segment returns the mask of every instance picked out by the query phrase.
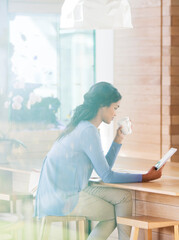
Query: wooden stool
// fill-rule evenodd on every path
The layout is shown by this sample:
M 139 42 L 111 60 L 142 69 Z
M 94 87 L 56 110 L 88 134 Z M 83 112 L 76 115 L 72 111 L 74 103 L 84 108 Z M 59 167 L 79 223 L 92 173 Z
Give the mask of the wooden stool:
M 48 240 L 50 231 L 51 224 L 54 222 L 62 222 L 63 226 L 63 238 L 64 240 L 68 240 L 69 238 L 68 227 L 68 223 L 72 221 L 75 221 L 76 223 L 76 239 L 79 240 L 85 240 L 86 238 L 86 223 L 87 221 L 85 217 L 69 216 L 62 216 L 64 217 L 58 216 L 47 216 L 42 218 L 41 230 L 40 231 L 40 236 L 39 240 Z
M 130 226 L 132 226 L 131 237 L 130 235 L 130 240 L 137 240 L 138 238 L 139 228 L 146 229 L 146 237 L 148 237 L 148 240 L 152 240 L 152 229 L 165 227 L 174 226 L 174 240 L 179 240 L 179 229 L 178 224 L 179 226 L 179 221 L 175 220 L 168 219 L 155 217 L 145 216 L 131 216 L 129 217 L 117 217 L 117 222 L 118 224 L 122 224 Z

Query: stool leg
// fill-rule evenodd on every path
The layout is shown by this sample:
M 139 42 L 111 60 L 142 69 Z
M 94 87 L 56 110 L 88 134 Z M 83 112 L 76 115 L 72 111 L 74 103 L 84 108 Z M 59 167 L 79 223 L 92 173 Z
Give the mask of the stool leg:
M 50 231 L 50 223 L 48 222 L 47 221 L 45 217 L 42 219 L 42 222 L 41 227 L 39 240 L 48 240 Z
M 79 238 L 80 235 L 79 228 L 79 221 L 76 221 L 76 240 L 80 240 L 80 236 Z
M 179 240 L 179 226 L 178 225 L 174 225 L 174 240 Z
M 137 227 L 132 227 L 131 233 L 130 240 L 137 240 L 138 238 L 139 228 Z
M 40 229 L 39 240 L 42 240 L 44 228 L 45 222 L 45 216 L 42 220 Z
M 79 235 L 79 239 L 81 240 L 85 240 L 85 231 L 86 233 L 85 228 L 86 230 L 85 221 L 83 220 L 81 221 L 79 221 L 79 229 L 78 227 Z
M 62 231 L 63 229 L 63 240 L 68 240 L 69 238 L 69 223 L 67 221 L 63 221 L 62 226 L 63 224 L 62 228 L 63 227 Z
M 152 230 L 151 229 L 147 229 L 146 231 L 145 229 L 145 240 L 152 240 Z
M 41 223 L 42 221 L 40 219 L 36 218 L 35 221 L 35 226 L 36 230 L 35 228 L 36 234 L 36 240 L 40 240 L 40 233 L 42 224 Z

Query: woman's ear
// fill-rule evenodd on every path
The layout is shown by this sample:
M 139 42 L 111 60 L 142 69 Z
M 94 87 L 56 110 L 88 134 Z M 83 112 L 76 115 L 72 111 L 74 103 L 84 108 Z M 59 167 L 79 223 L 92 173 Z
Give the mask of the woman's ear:
M 97 114 L 99 114 L 103 111 L 104 107 L 100 107 L 98 110 Z
M 101 105 L 99 108 L 99 110 L 103 110 L 104 108 L 105 107 Z
M 99 108 L 104 108 L 105 106 L 101 104 Z

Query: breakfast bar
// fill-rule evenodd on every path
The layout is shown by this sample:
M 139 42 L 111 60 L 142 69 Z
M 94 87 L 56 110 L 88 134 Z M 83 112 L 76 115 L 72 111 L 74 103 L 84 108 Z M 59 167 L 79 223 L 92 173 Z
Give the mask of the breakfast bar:
M 168 162 L 165 166 L 163 171 L 163 175 L 161 179 L 149 182 L 137 183 L 130 183 L 114 184 L 104 183 L 96 178 L 92 180 L 92 184 L 99 185 L 105 187 L 111 187 L 130 190 L 132 192 L 133 200 L 133 215 L 138 216 L 142 215 L 149 216 L 167 218 L 175 220 L 179 220 L 179 164 L 177 163 Z M 136 159 L 126 158 L 120 157 L 117 162 L 115 166 L 114 170 L 120 172 L 125 172 L 134 173 L 138 172 L 143 173 L 151 168 L 156 162 L 154 161 L 142 159 Z M 168 240 L 173 239 L 173 227 L 168 227 L 170 228 L 165 228 L 152 231 L 152 239 L 157 240 Z M 141 230 L 139 233 L 139 239 L 142 240 L 144 239 L 144 231 Z
M 111 187 L 125 189 L 132 191 L 133 203 L 133 215 L 139 216 L 142 215 L 159 217 L 172 219 L 175 220 L 179 220 L 179 164 L 177 163 L 168 162 L 165 166 L 163 171 L 163 175 L 161 179 L 149 182 L 141 183 L 132 183 L 114 184 L 104 183 L 98 178 L 94 174 L 90 181 L 90 184 L 99 185 L 103 187 Z M 3 185 L 1 183 L 0 196 L 3 198 L 9 195 L 3 195 L 3 191 L 7 194 L 7 187 L 10 192 L 17 192 L 28 193 L 29 189 L 29 182 L 31 174 L 35 169 L 40 168 L 40 165 L 26 166 L 18 165 L 14 163 L 9 165 L 0 165 L 1 176 L 5 175 L 8 180 L 8 185 L 6 185 L 6 188 L 2 188 Z M 152 167 L 156 162 L 151 160 L 141 159 L 128 158 L 124 157 L 119 157 L 116 162 L 114 169 L 115 171 L 122 172 L 136 173 L 137 172 L 144 173 Z M 154 230 L 152 234 L 154 240 L 172 240 L 173 234 L 173 227 L 165 228 L 159 230 Z M 142 240 L 144 239 L 144 232 L 141 230 L 139 233 L 139 239 Z M 111 239 L 118 239 L 115 231 Z

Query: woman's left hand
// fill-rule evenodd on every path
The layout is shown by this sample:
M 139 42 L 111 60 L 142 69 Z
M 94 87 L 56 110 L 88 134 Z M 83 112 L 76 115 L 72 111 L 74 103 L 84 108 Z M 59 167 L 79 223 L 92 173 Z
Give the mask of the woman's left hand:
M 147 173 L 142 175 L 142 182 L 147 182 L 153 180 L 155 180 L 161 177 L 162 176 L 162 172 L 163 168 L 165 165 L 165 164 L 158 170 L 156 170 L 154 165 Z
M 116 135 L 114 139 L 114 142 L 117 142 L 118 144 L 122 144 L 122 142 L 124 138 L 124 134 L 122 132 L 122 126 L 118 127 L 118 128 L 116 132 Z

